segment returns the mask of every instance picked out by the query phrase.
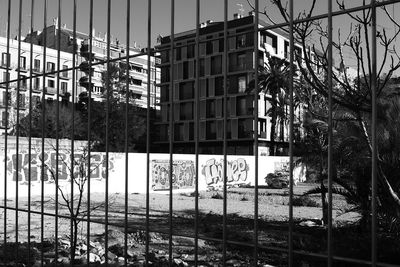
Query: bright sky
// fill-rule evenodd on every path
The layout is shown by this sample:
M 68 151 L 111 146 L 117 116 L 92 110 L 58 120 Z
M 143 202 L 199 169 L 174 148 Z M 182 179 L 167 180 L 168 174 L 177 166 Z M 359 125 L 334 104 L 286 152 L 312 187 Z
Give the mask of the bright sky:
M 147 0 L 131 0 L 131 46 L 135 42 L 142 47 L 147 46 Z M 152 39 L 153 45 L 159 33 L 164 36 L 170 35 L 171 0 L 152 0 Z M 195 0 L 175 0 L 175 33 L 195 28 Z M 118 38 L 122 44 L 126 42 L 126 0 L 111 0 L 111 33 L 114 38 Z M 201 21 L 212 20 L 223 20 L 223 0 L 201 0 Z M 106 33 L 107 11 L 107 0 L 94 0 L 94 27 L 97 33 Z M 77 26 L 79 32 L 89 32 L 89 0 L 77 0 Z M 231 19 L 234 13 L 242 13 L 246 16 L 251 9 L 246 0 L 228 0 L 229 19 Z M 62 13 L 61 24 L 67 24 L 67 28 L 72 28 L 72 0 L 62 0 Z M 30 12 L 32 0 L 23 0 L 22 34 L 26 35 L 30 26 Z M 4 37 L 6 33 L 8 0 L 0 0 L 0 35 Z M 43 0 L 35 0 L 35 31 L 43 28 Z M 11 37 L 17 36 L 18 30 L 18 9 L 19 1 L 12 0 L 12 18 Z M 337 29 L 342 28 L 342 35 L 349 30 L 350 20 L 347 15 L 334 18 L 334 30 L 336 35 Z M 48 0 L 47 24 L 51 25 L 58 12 L 58 0 Z M 378 30 L 384 29 L 390 33 L 394 32 L 394 25 L 382 16 L 383 12 L 378 9 Z M 272 17 L 281 18 L 276 10 L 271 7 L 270 0 L 260 0 L 260 10 L 265 8 Z M 295 0 L 295 14 L 309 7 L 311 0 Z M 318 0 L 314 15 L 326 13 L 328 0 Z M 362 4 L 363 0 L 346 0 L 348 7 L 353 7 Z M 400 13 L 400 3 L 395 6 L 390 5 L 388 9 L 396 15 Z M 333 0 L 334 11 L 338 9 L 335 0 Z M 400 22 L 400 14 L 396 20 Z M 261 19 L 266 18 L 260 14 Z M 252 4 L 255 0 L 249 0 Z

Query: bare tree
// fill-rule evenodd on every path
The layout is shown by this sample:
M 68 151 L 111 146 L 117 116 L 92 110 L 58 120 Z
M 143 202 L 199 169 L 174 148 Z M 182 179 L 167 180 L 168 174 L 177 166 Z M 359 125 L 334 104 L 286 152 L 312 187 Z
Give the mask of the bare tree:
M 70 252 L 71 262 L 74 262 L 76 248 L 78 243 L 78 233 L 80 224 L 89 213 L 105 206 L 104 202 L 89 206 L 85 201 L 85 190 L 87 187 L 87 182 L 91 174 L 95 172 L 104 162 L 91 163 L 90 170 L 88 165 L 89 159 L 88 146 L 86 146 L 78 153 L 75 152 L 73 159 L 73 164 L 71 164 L 71 160 L 62 156 L 59 153 L 59 162 L 66 168 L 69 178 L 63 187 L 59 183 L 57 187 L 61 199 L 58 200 L 58 205 L 67 209 L 72 223 L 71 251 Z M 54 181 L 58 178 L 55 167 L 46 163 L 45 168 L 50 172 L 51 176 Z M 67 192 L 72 181 L 73 184 L 74 192 Z M 66 151 L 64 154 L 72 155 L 72 151 Z M 55 146 L 51 145 L 54 151 L 57 151 Z
M 351 22 L 347 33 L 343 34 L 343 28 L 337 29 L 337 37 L 332 43 L 333 53 L 338 56 L 337 62 L 339 66 L 332 71 L 333 87 L 333 103 L 340 108 L 340 112 L 333 114 L 335 119 L 342 120 L 345 113 L 345 119 L 355 121 L 363 135 L 363 140 L 367 146 L 370 156 L 372 156 L 372 138 L 369 129 L 369 120 L 372 108 L 371 100 L 372 96 L 373 73 L 372 73 L 374 61 L 371 54 L 371 34 L 370 27 L 372 20 L 372 8 L 367 8 L 357 13 L 347 13 Z M 328 28 L 321 20 L 304 20 L 294 24 L 294 40 L 302 46 L 303 56 L 296 58 L 300 72 L 312 91 L 317 93 L 323 97 L 328 98 L 329 88 L 325 75 L 328 71 Z M 377 63 L 376 90 L 377 99 L 383 96 L 386 87 L 400 66 L 400 57 L 394 41 L 400 32 L 400 26 L 395 20 L 385 6 L 380 7 L 386 19 L 395 24 L 395 32 L 390 34 L 384 29 L 376 31 L 377 43 L 381 55 Z M 378 181 L 384 195 L 394 209 L 393 213 L 400 217 L 400 197 L 394 186 L 388 178 L 383 166 L 383 160 L 378 150 Z M 290 18 L 287 0 L 270 0 L 285 22 L 289 22 Z M 299 13 L 295 19 L 311 18 L 314 14 L 317 0 L 312 0 L 308 9 Z M 356 70 L 351 73 L 348 65 L 346 53 L 351 53 L 355 59 Z M 264 9 L 262 12 L 270 23 L 276 23 L 270 15 L 271 9 Z M 346 10 L 348 1 L 341 1 L 337 0 L 336 4 L 340 10 Z M 322 67 L 322 72 L 318 71 L 316 66 Z M 316 37 L 319 43 L 311 41 Z M 363 5 L 367 4 L 364 0 Z

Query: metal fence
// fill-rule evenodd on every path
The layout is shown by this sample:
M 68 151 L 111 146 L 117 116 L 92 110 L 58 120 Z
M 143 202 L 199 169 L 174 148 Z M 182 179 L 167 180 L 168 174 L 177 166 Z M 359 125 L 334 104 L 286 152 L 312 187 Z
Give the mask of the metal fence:
M 378 7 L 394 4 L 400 1 L 371 1 L 349 9 L 332 11 L 332 0 L 327 1 L 328 10 L 324 14 L 303 18 L 296 18 L 294 12 L 294 0 L 289 0 L 287 12 L 288 21 L 274 25 L 260 27 L 258 11 L 254 15 L 254 26 L 252 32 L 254 39 L 254 62 L 259 62 L 259 33 L 276 29 L 287 28 L 289 37 L 290 88 L 289 93 L 289 155 L 290 159 L 289 214 L 287 233 L 288 237 L 288 248 L 283 248 L 261 244 L 259 238 L 259 229 L 262 221 L 259 215 L 259 179 L 257 170 L 255 174 L 254 196 L 253 228 L 252 241 L 229 240 L 228 231 L 229 218 L 227 182 L 224 178 L 222 201 L 222 236 L 217 238 L 201 235 L 199 230 L 201 222 L 199 203 L 199 184 L 196 178 L 194 198 L 194 235 L 187 236 L 194 239 L 193 264 L 197 266 L 199 261 L 199 240 L 221 243 L 222 259 L 220 264 L 225 266 L 229 258 L 227 252 L 231 246 L 238 246 L 254 251 L 250 254 L 252 265 L 259 266 L 261 252 L 272 253 L 281 253 L 289 266 L 299 266 L 298 256 L 320 259 L 326 266 L 349 266 L 353 264 L 362 264 L 374 266 L 395 266 L 378 262 L 377 234 L 378 230 L 377 213 L 377 144 L 376 140 L 377 118 L 376 82 L 377 74 L 377 28 L 376 13 Z M 336 255 L 333 249 L 335 238 L 332 219 L 333 203 L 333 176 L 332 85 L 333 54 L 332 39 L 333 34 L 332 19 L 336 16 L 366 10 L 372 14 L 370 23 L 371 41 L 371 58 L 372 64 L 371 77 L 372 122 L 371 126 L 372 140 L 372 186 L 371 209 L 371 256 L 359 259 Z M 293 202 L 294 196 L 293 170 L 294 166 L 294 123 L 295 29 L 296 25 L 312 22 L 327 18 L 328 40 L 327 85 L 330 89 L 328 97 L 329 134 L 328 167 L 328 224 L 326 228 L 326 253 L 308 252 L 294 248 L 295 227 Z M 46 211 L 46 204 L 44 191 L 46 118 L 44 114 L 46 107 L 46 92 L 42 89 L 41 104 L 42 108 L 41 123 L 41 195 L 39 212 L 32 210 L 31 191 L 31 156 L 32 137 L 28 136 L 29 144 L 28 195 L 26 207 L 20 207 L 19 192 L 19 183 L 15 182 L 15 198 L 14 205 L 9 205 L 7 195 L 7 174 L 8 142 L 10 133 L 8 114 L 5 121 L 4 142 L 4 171 L 1 175 L 4 186 L 2 209 L 3 213 L 3 226 L 4 250 L 10 242 L 15 242 L 16 259 L 22 257 L 19 236 L 26 235 L 28 249 L 32 246 L 31 235 L 32 231 L 31 216 L 40 215 L 40 243 L 44 243 L 46 230 L 45 217 L 53 217 L 55 228 L 55 258 L 59 257 L 59 234 L 60 220 L 70 220 L 70 232 L 71 242 L 74 235 L 73 226 L 76 219 L 70 215 L 59 214 L 59 169 L 60 163 L 58 130 L 55 144 L 56 162 L 54 192 L 54 213 Z M 109 197 L 109 141 L 111 137 L 109 130 L 110 120 L 111 84 L 110 79 L 106 79 L 105 156 L 105 177 L 104 214 L 102 218 L 92 218 L 91 209 L 91 150 L 90 145 L 87 154 L 87 190 L 86 195 L 87 215 L 79 220 L 86 222 L 87 251 L 90 251 L 91 227 L 93 223 L 104 225 L 104 232 L 108 233 L 110 226 L 118 226 L 124 229 L 124 254 L 128 255 L 128 236 L 130 227 L 129 216 L 129 199 L 128 184 L 133 182 L 130 178 L 134 172 L 129 167 L 129 157 L 128 140 L 131 133 L 129 129 L 130 120 L 129 115 L 130 106 L 127 95 L 125 103 L 124 125 L 125 145 L 125 189 L 123 213 L 125 222 L 121 225 L 110 222 Z M 116 58 L 111 58 L 111 28 L 113 1 L 107 0 L 107 22 L 106 57 L 103 61 L 93 62 L 92 44 L 89 46 L 88 61 L 88 70 L 97 65 L 105 64 L 108 71 L 113 62 L 126 61 L 127 73 L 129 73 L 129 63 L 132 58 L 147 55 L 147 70 L 151 70 L 151 58 L 166 49 L 170 51 L 171 66 L 173 66 L 177 46 L 175 40 L 175 0 L 171 0 L 170 29 L 170 45 L 160 50 L 152 46 L 152 32 L 154 19 L 152 12 L 152 0 L 147 0 L 147 48 L 136 54 L 130 56 L 130 49 L 126 49 L 126 55 Z M 195 9 L 187 12 L 195 13 L 195 63 L 194 148 L 196 177 L 200 174 L 199 158 L 200 140 L 199 136 L 200 124 L 200 46 L 201 42 L 200 0 L 196 0 Z M 152 143 L 151 136 L 151 77 L 147 74 L 146 147 L 146 176 L 147 190 L 145 200 L 144 229 L 145 235 L 145 264 L 149 265 L 150 245 L 150 233 L 158 230 L 151 230 L 150 211 L 151 164 L 150 155 Z M 77 62 L 78 49 L 73 49 L 72 67 L 62 69 L 60 58 L 61 36 L 57 35 L 57 65 L 54 71 L 46 71 L 44 67 L 41 74 L 36 73 L 32 67 L 28 72 L 28 88 L 33 88 L 34 78 L 56 75 L 56 95 L 58 101 L 60 94 L 60 82 L 62 73 L 72 71 L 72 81 L 77 81 L 77 71 L 80 67 Z M 169 183 L 169 192 L 168 231 L 159 231 L 168 235 L 168 260 L 171 267 L 174 263 L 174 239 L 176 226 L 174 222 L 174 193 L 171 179 Z M 30 32 L 34 32 L 35 7 L 35 0 L 27 1 L 19 0 L 18 13 L 18 77 L 22 75 L 21 56 L 21 39 L 23 2 L 30 2 Z M 224 42 L 223 59 L 223 80 L 224 88 L 228 88 L 228 37 L 233 35 L 228 30 L 228 0 L 224 0 L 223 38 Z M 228 141 L 228 90 L 224 90 L 223 99 L 224 106 L 223 127 L 223 173 L 227 173 Z M 169 104 L 169 177 L 173 177 L 174 141 L 174 106 Z M 18 169 L 22 161 L 19 155 L 20 145 L 20 106 L 17 105 L 15 132 L 16 170 L 18 182 Z M 254 124 L 253 129 L 258 129 L 258 109 L 259 75 L 258 71 L 253 71 L 255 80 L 253 120 Z M 132 1 L 126 0 L 126 47 L 131 47 L 131 6 L 136 4 Z M 0 82 L 7 95 L 12 89 L 9 84 L 16 82 L 16 92 L 18 96 L 22 89 L 21 79 Z M 89 0 L 89 25 L 88 32 L 90 44 L 93 40 L 93 12 L 95 1 Z M 8 0 L 7 35 L 7 54 L 10 54 L 11 11 L 12 1 Z M 88 101 L 87 141 L 91 143 L 92 133 L 92 101 Z M 73 0 L 73 44 L 77 43 L 77 1 Z M 254 133 L 253 152 L 256 171 L 259 165 L 258 136 Z M 71 179 L 70 194 L 70 206 L 73 210 L 75 205 L 82 205 L 74 200 L 75 180 Z M 33 103 L 32 90 L 29 90 L 29 107 L 28 120 L 32 128 Z M 42 62 L 45 67 L 47 58 L 46 49 L 48 39 L 44 30 Z M 104 237 L 105 257 L 105 265 L 110 264 L 108 256 L 109 237 L 107 233 Z M 58 0 L 58 29 L 62 29 L 62 0 Z M 72 135 L 70 169 L 74 170 L 76 162 L 74 158 L 74 139 Z M 15 240 L 7 240 L 7 234 L 10 226 L 15 228 Z M 44 13 L 43 28 L 47 28 L 47 0 L 44 0 Z M 174 79 L 170 78 L 169 100 L 173 102 Z M 22 227 L 19 219 L 22 213 L 27 214 L 27 226 Z M 33 66 L 33 42 L 30 41 L 30 66 Z M 72 99 L 76 100 L 76 82 L 72 82 Z M 74 132 L 74 124 L 75 108 L 72 108 L 72 132 Z M 255 0 L 254 5 L 255 10 L 260 10 L 260 0 Z M 13 211 L 15 215 L 14 222 L 10 225 L 9 216 Z M 60 118 L 60 105 L 56 104 L 56 117 Z M 169 77 L 175 77 L 175 69 L 171 67 Z M 5 69 L 8 77 L 10 66 L 10 58 Z M 4 110 L 9 111 L 10 103 L 6 100 Z M 92 75 L 88 76 L 88 84 L 92 85 Z M 88 99 L 92 99 L 92 90 L 88 90 Z M 128 265 L 128 256 L 124 260 L 124 265 Z M 41 263 L 45 264 L 42 250 Z M 88 266 L 91 256 L 87 253 Z M 61 126 L 58 118 L 56 128 Z M 29 263 L 31 254 L 27 253 Z M 45 78 L 42 87 L 46 87 Z M 130 86 L 127 78 L 126 87 Z

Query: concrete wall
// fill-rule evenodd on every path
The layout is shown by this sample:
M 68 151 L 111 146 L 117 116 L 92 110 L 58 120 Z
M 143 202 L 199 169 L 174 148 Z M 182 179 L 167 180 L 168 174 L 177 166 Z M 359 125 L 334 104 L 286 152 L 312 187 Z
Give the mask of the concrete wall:
M 4 179 L 7 178 L 7 197 L 15 197 L 16 187 L 16 181 L 18 176 L 18 187 L 19 197 L 27 196 L 29 176 L 29 154 L 27 148 L 23 146 L 19 151 L 18 168 L 16 162 L 16 150 L 10 147 L 7 151 L 7 158 L 6 163 L 7 171 L 4 170 L 4 149 L 0 151 L 0 197 L 4 197 Z M 44 158 L 45 167 L 42 174 L 41 148 L 34 145 L 31 151 L 31 195 L 41 195 L 41 185 L 43 180 L 45 195 L 51 195 L 55 193 L 56 151 L 50 143 L 45 149 Z M 173 186 L 175 192 L 189 192 L 194 191 L 196 182 L 195 167 L 195 155 L 185 154 L 173 154 Z M 199 155 L 199 190 L 205 190 L 222 188 L 223 182 L 223 155 Z M 255 179 L 254 156 L 237 156 L 227 156 L 227 178 L 228 187 L 240 184 L 255 185 Z M 150 170 L 150 193 L 168 193 L 169 179 L 169 154 L 155 154 L 150 154 L 149 166 Z M 147 158 L 145 153 L 129 153 L 128 158 L 128 193 L 146 193 L 146 174 Z M 110 153 L 108 167 L 109 193 L 125 193 L 125 153 Z M 105 153 L 91 153 L 91 192 L 104 192 L 107 175 L 106 157 Z M 65 192 L 69 192 L 71 179 L 71 151 L 69 146 L 67 142 L 59 151 L 58 176 L 59 184 Z M 259 161 L 258 175 L 259 185 L 265 185 L 264 179 L 267 174 L 286 168 L 289 161 L 289 157 L 278 157 L 260 156 Z M 87 171 L 87 152 L 83 143 L 76 143 L 74 153 L 74 176 L 79 178 L 81 166 Z M 295 180 L 304 180 L 305 174 L 303 168 L 296 168 L 294 174 Z

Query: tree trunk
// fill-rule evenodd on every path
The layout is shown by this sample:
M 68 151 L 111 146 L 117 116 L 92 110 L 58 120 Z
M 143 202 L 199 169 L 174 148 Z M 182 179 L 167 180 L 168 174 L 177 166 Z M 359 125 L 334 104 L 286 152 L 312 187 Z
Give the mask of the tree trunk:
M 71 258 L 70 260 L 73 265 L 75 258 L 75 253 L 77 245 L 78 226 L 78 222 L 76 218 L 74 218 L 73 221 L 73 238 L 71 246 Z
M 276 94 L 273 94 L 271 104 L 272 104 L 271 111 L 271 123 L 270 142 L 270 156 L 275 156 L 276 154 L 276 147 L 275 143 L 276 133 L 277 112 L 276 105 Z
M 398 195 L 393 189 L 390 183 L 387 179 L 381 166 L 381 161 L 379 155 L 379 151 L 377 154 L 377 177 L 378 181 L 382 186 L 383 190 L 389 198 L 390 202 L 394 205 L 393 208 L 395 208 L 395 213 L 399 218 L 400 216 L 400 199 Z M 369 137 L 366 127 L 361 115 L 357 113 L 357 116 L 358 122 L 362 130 L 363 136 L 368 146 L 371 157 L 372 159 L 372 144 Z
M 320 184 L 321 190 L 321 195 L 322 213 L 322 220 L 325 226 L 328 222 L 328 206 L 327 195 L 327 191 L 324 184 L 323 173 L 323 162 L 321 162 L 319 173 Z M 323 159 L 323 156 L 321 152 L 321 159 Z

